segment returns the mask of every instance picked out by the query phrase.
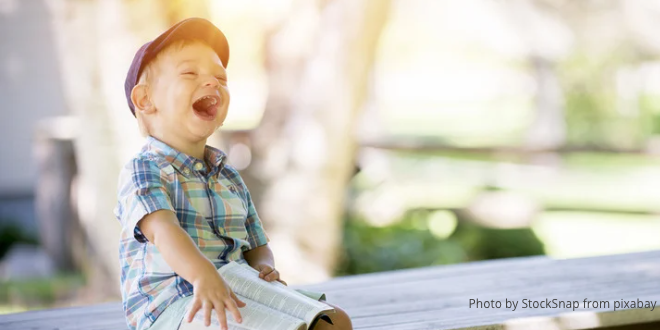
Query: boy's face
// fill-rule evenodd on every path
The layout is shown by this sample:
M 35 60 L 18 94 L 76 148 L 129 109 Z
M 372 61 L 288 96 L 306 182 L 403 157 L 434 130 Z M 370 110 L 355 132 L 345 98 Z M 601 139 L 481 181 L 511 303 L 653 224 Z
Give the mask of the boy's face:
M 193 42 L 180 47 L 174 46 L 163 51 L 156 61 L 149 84 L 149 96 L 155 110 L 151 115 L 146 116 L 151 128 L 159 132 L 161 136 L 166 135 L 173 135 L 180 139 L 195 141 L 208 138 L 225 120 L 230 99 L 227 87 L 227 75 L 221 61 L 212 48 L 200 42 Z

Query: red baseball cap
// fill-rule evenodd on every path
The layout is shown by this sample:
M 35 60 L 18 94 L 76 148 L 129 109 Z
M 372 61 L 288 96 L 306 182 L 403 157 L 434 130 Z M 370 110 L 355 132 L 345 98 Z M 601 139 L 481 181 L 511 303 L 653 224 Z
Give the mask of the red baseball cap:
M 223 32 L 206 19 L 200 18 L 190 18 L 177 23 L 152 41 L 146 43 L 137 51 L 127 74 L 125 82 L 125 92 L 129 108 L 135 117 L 135 109 L 131 97 L 132 90 L 137 83 L 141 73 L 144 68 L 150 61 L 154 59 L 159 52 L 174 42 L 180 40 L 198 40 L 205 43 L 209 46 L 216 52 L 224 67 L 226 68 L 228 64 L 229 54 L 229 47 L 228 42 Z

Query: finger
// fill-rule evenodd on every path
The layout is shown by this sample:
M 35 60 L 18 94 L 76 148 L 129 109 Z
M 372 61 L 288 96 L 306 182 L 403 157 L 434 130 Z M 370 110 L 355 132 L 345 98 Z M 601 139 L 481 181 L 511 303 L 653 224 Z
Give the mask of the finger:
M 220 315 L 224 315 L 225 313 L 224 308 L 220 308 L 221 304 L 214 304 L 215 308 L 214 309 L 216 313 L 216 315 L 219 321 L 220 321 Z M 222 327 L 222 323 L 220 322 L 221 327 Z
M 263 279 L 267 281 L 271 281 L 271 279 L 270 279 L 274 271 L 272 272 L 270 272 L 266 274 L 264 274 Z
M 267 275 L 265 279 L 270 282 L 271 281 L 279 279 L 279 272 L 277 270 L 273 270 L 270 274 Z
M 259 276 L 260 278 L 264 278 L 274 270 L 273 268 L 267 265 L 262 265 L 260 271 Z
M 226 308 L 231 312 L 234 319 L 235 320 L 239 323 L 243 322 L 242 321 L 242 317 L 233 299 L 227 299 Z
M 225 305 L 221 300 L 214 304 L 219 308 L 221 312 L 217 315 L 218 320 L 220 324 L 221 329 L 223 330 L 227 330 L 227 320 L 225 310 Z
M 199 300 L 195 298 L 190 310 L 188 314 L 187 321 L 188 323 L 192 322 L 193 319 L 196 313 L 200 310 L 202 305 L 200 301 Z
M 230 294 L 233 300 L 234 300 L 238 307 L 245 307 L 246 305 L 246 303 L 242 301 L 237 297 L 233 291 L 231 291 Z
M 205 325 L 206 327 L 210 326 L 211 312 L 213 305 L 209 302 L 205 302 L 203 305 L 204 311 L 204 315 Z

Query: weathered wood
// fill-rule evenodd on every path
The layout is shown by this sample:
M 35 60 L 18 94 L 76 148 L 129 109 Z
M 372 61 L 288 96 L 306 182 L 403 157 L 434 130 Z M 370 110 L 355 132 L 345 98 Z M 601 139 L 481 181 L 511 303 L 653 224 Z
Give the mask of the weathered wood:
M 326 292 L 330 301 L 343 307 L 352 317 L 355 329 L 385 329 L 401 330 L 424 329 L 476 329 L 480 330 L 555 329 L 600 329 L 654 322 L 637 328 L 642 329 L 660 328 L 660 251 L 648 252 L 579 259 L 555 260 L 545 257 L 520 258 L 387 272 L 339 278 L 322 284 L 306 286 L 304 288 Z M 68 330 L 77 329 L 125 329 L 124 319 L 119 302 L 93 306 L 39 311 L 0 316 L 0 329 Z M 573 311 L 569 308 L 522 309 L 522 299 L 546 300 L 577 300 L 582 304 L 584 299 L 610 301 L 610 308 L 589 309 L 579 308 Z M 656 302 L 655 310 L 629 308 L 613 311 L 613 302 L 622 300 L 651 300 Z M 470 299 L 502 301 L 502 308 L 488 309 L 469 308 Z M 505 299 L 518 301 L 518 309 L 514 311 L 505 308 Z

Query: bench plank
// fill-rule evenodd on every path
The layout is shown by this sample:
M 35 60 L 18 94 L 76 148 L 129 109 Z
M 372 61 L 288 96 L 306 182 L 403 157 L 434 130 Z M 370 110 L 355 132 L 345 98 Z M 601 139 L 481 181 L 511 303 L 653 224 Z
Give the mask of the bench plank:
M 555 260 L 545 257 L 533 257 L 486 261 L 447 266 L 440 266 L 344 277 L 303 288 L 326 292 L 329 301 L 343 307 L 351 316 L 356 329 L 386 329 L 401 330 L 424 329 L 434 330 L 443 329 L 511 330 L 522 329 L 580 329 L 615 326 L 660 321 L 660 250 L 639 253 L 566 260 Z M 62 330 L 87 329 L 93 330 L 126 329 L 120 303 L 109 303 L 91 306 L 27 312 L 0 316 L 0 329 Z M 582 304 L 583 299 L 609 301 L 611 308 L 547 309 L 522 309 L 522 299 L 546 300 L 577 300 Z M 622 300 L 651 300 L 656 302 L 655 310 L 629 308 L 613 311 L 613 302 Z M 470 299 L 502 301 L 502 308 L 469 308 Z M 514 311 L 504 308 L 505 299 L 518 301 L 518 309 Z

